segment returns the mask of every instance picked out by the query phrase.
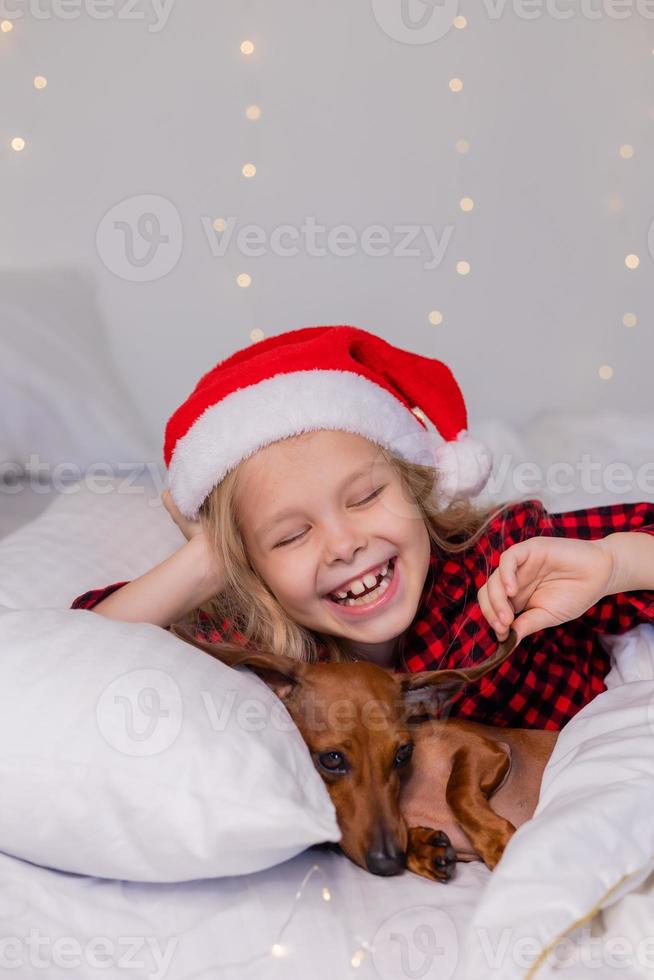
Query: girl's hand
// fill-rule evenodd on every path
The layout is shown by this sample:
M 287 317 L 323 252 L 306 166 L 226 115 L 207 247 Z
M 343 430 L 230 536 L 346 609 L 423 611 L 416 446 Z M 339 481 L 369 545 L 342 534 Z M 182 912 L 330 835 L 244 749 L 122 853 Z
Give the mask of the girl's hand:
M 501 554 L 499 565 L 478 592 L 478 600 L 482 611 L 501 643 L 507 638 L 509 627 L 515 629 L 519 642 L 526 636 L 540 629 L 547 628 L 575 619 L 606 595 L 613 569 L 613 561 L 610 550 L 602 546 L 601 539 L 592 541 L 544 536 L 536 536 L 511 546 Z
M 188 541 L 193 537 L 204 532 L 200 521 L 192 521 L 183 516 L 172 499 L 169 488 L 166 488 L 161 495 L 162 502 L 174 522 L 179 528 Z

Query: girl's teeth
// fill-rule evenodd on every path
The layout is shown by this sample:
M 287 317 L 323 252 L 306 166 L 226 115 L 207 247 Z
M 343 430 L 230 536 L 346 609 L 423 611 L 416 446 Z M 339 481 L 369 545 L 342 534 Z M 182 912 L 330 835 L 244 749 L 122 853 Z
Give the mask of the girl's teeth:
M 347 598 L 347 592 L 342 592 L 334 594 L 341 600 L 345 600 L 341 604 L 349 606 L 354 605 L 364 605 L 380 597 L 386 590 L 392 578 L 392 574 L 389 574 L 389 562 L 384 565 L 384 574 L 378 587 L 364 597 L 356 598 Z M 377 580 L 377 576 L 366 576 L 366 578 L 372 578 L 372 584 Z M 354 587 L 350 590 L 354 593 Z
M 380 576 L 384 577 L 388 570 L 389 564 L 387 561 L 380 569 L 376 575 L 368 574 L 361 580 L 355 580 L 350 587 L 349 591 L 355 596 L 359 596 L 367 589 L 371 589 L 375 584 Z M 340 591 L 332 594 L 340 599 L 344 599 L 348 596 L 348 591 Z

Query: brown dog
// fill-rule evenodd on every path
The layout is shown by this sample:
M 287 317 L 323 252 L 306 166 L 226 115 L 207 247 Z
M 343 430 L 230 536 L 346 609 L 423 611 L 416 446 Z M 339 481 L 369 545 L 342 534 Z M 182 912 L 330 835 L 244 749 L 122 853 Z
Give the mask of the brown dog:
M 541 730 L 496 728 L 464 720 L 440 718 L 454 694 L 501 663 L 511 654 L 518 640 L 514 630 L 485 663 L 473 668 L 401 674 L 367 661 L 310 664 L 229 643 L 209 644 L 176 625 L 171 632 L 232 667 L 248 666 L 280 697 L 303 737 L 333 801 L 342 835 L 339 847 L 354 862 L 377 875 L 399 874 L 405 868 L 433 880 L 448 881 L 457 861 L 483 860 L 492 870 L 515 829 L 531 817 L 537 803 L 543 770 L 559 733 Z

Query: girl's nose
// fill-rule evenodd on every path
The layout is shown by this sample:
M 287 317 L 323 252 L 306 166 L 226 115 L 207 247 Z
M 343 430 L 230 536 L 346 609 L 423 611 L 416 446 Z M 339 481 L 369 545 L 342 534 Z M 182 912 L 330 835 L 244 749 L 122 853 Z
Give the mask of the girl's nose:
M 361 534 L 355 533 L 351 530 L 343 529 L 343 530 L 327 536 L 325 543 L 325 555 L 326 561 L 329 565 L 338 560 L 350 564 L 356 563 L 359 552 L 364 552 L 366 548 L 366 542 Z

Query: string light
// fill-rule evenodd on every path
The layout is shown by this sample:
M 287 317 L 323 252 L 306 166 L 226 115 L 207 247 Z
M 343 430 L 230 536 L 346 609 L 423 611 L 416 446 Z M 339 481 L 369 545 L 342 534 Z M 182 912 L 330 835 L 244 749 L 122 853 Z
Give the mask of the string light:
M 281 959 L 286 957 L 293 951 L 282 941 L 284 932 L 294 917 L 297 905 L 301 898 L 311 878 L 318 872 L 325 880 L 325 875 L 320 865 L 314 864 L 305 875 L 296 893 L 292 904 L 282 925 L 278 930 L 272 942 L 265 951 L 256 953 L 244 960 L 215 964 L 216 967 L 224 971 L 229 968 L 242 968 L 270 958 Z M 360 948 L 356 950 L 362 959 L 365 955 L 365 951 L 371 948 L 363 938 L 355 934 L 353 940 L 359 942 Z M 331 893 L 327 887 L 323 886 L 321 893 L 324 900 L 331 900 Z
M 226 227 L 226 222 L 224 218 L 215 218 L 212 224 L 213 229 L 220 232 L 224 231 Z
M 625 263 L 626 267 L 633 270 L 639 267 L 640 261 L 638 255 L 634 254 L 630 254 L 625 257 Z
M 459 203 L 461 210 L 465 212 L 469 212 L 473 210 L 474 206 L 474 202 L 472 198 L 468 197 L 463 197 Z
M 322 898 L 326 901 L 330 901 L 331 899 L 331 894 L 328 888 L 327 887 L 323 887 L 321 894 L 322 894 Z
M 250 121 L 256 121 L 260 119 L 262 109 L 256 104 L 250 104 L 245 107 L 245 118 Z M 271 955 L 277 958 L 286 956 L 286 948 L 279 942 L 283 929 L 278 934 L 277 941 L 271 946 Z M 257 172 L 256 167 L 253 163 L 247 162 L 241 168 L 242 175 L 248 179 L 254 178 Z M 251 276 L 246 273 L 240 273 L 236 279 L 237 285 L 242 288 L 248 288 L 251 284 Z M 251 40 L 244 40 L 240 46 L 241 52 L 247 56 L 253 54 L 255 46 Z M 265 333 L 259 328 L 253 328 L 250 332 L 250 338 L 253 343 L 262 341 Z M 315 864 L 304 880 L 295 897 L 296 902 L 300 899 L 303 888 L 315 870 L 320 870 Z M 291 909 L 287 922 L 293 917 L 293 909 Z M 224 228 L 224 223 L 220 230 Z
M 44 89 L 47 85 L 47 79 L 43 76 L 38 75 L 34 79 L 33 83 L 35 88 L 38 90 Z
M 429 322 L 433 325 L 440 325 L 443 320 L 443 315 L 440 311 L 436 310 L 429 311 L 428 318 Z
M 456 263 L 456 269 L 457 273 L 461 275 L 465 275 L 469 274 L 471 268 L 469 263 L 465 260 L 461 260 Z
M 365 958 L 368 953 L 374 952 L 374 947 L 369 944 L 364 938 L 357 934 L 353 937 L 361 943 L 353 955 L 350 962 L 353 967 L 358 968 Z
M 457 152 L 461 154 L 466 154 L 469 149 L 469 142 L 465 139 L 458 139 L 455 145 Z
M 608 207 L 611 212 L 616 213 L 620 212 L 622 209 L 622 199 L 616 194 L 614 194 L 609 197 L 608 202 Z
M 13 150 L 18 152 L 23 150 L 25 146 L 25 140 L 21 137 L 14 137 L 11 141 L 11 147 Z
M 453 26 L 458 29 L 464 29 L 467 25 L 467 21 L 465 16 L 459 15 L 453 18 Z
M 461 79 L 456 77 L 449 80 L 449 89 L 453 92 L 460 92 L 463 88 L 463 83 Z
M 626 144 L 621 146 L 619 152 L 620 156 L 624 159 L 631 159 L 634 154 L 634 148 L 631 144 Z
M 13 30 L 13 23 L 8 20 L 3 20 L 0 24 L 0 29 L 3 33 L 7 33 Z
M 635 314 L 631 313 L 624 313 L 622 320 L 623 325 L 627 327 L 634 327 L 637 323 L 637 318 Z
M 603 380 L 609 380 L 613 375 L 613 370 L 611 366 L 607 365 L 601 365 L 598 371 L 599 377 Z

